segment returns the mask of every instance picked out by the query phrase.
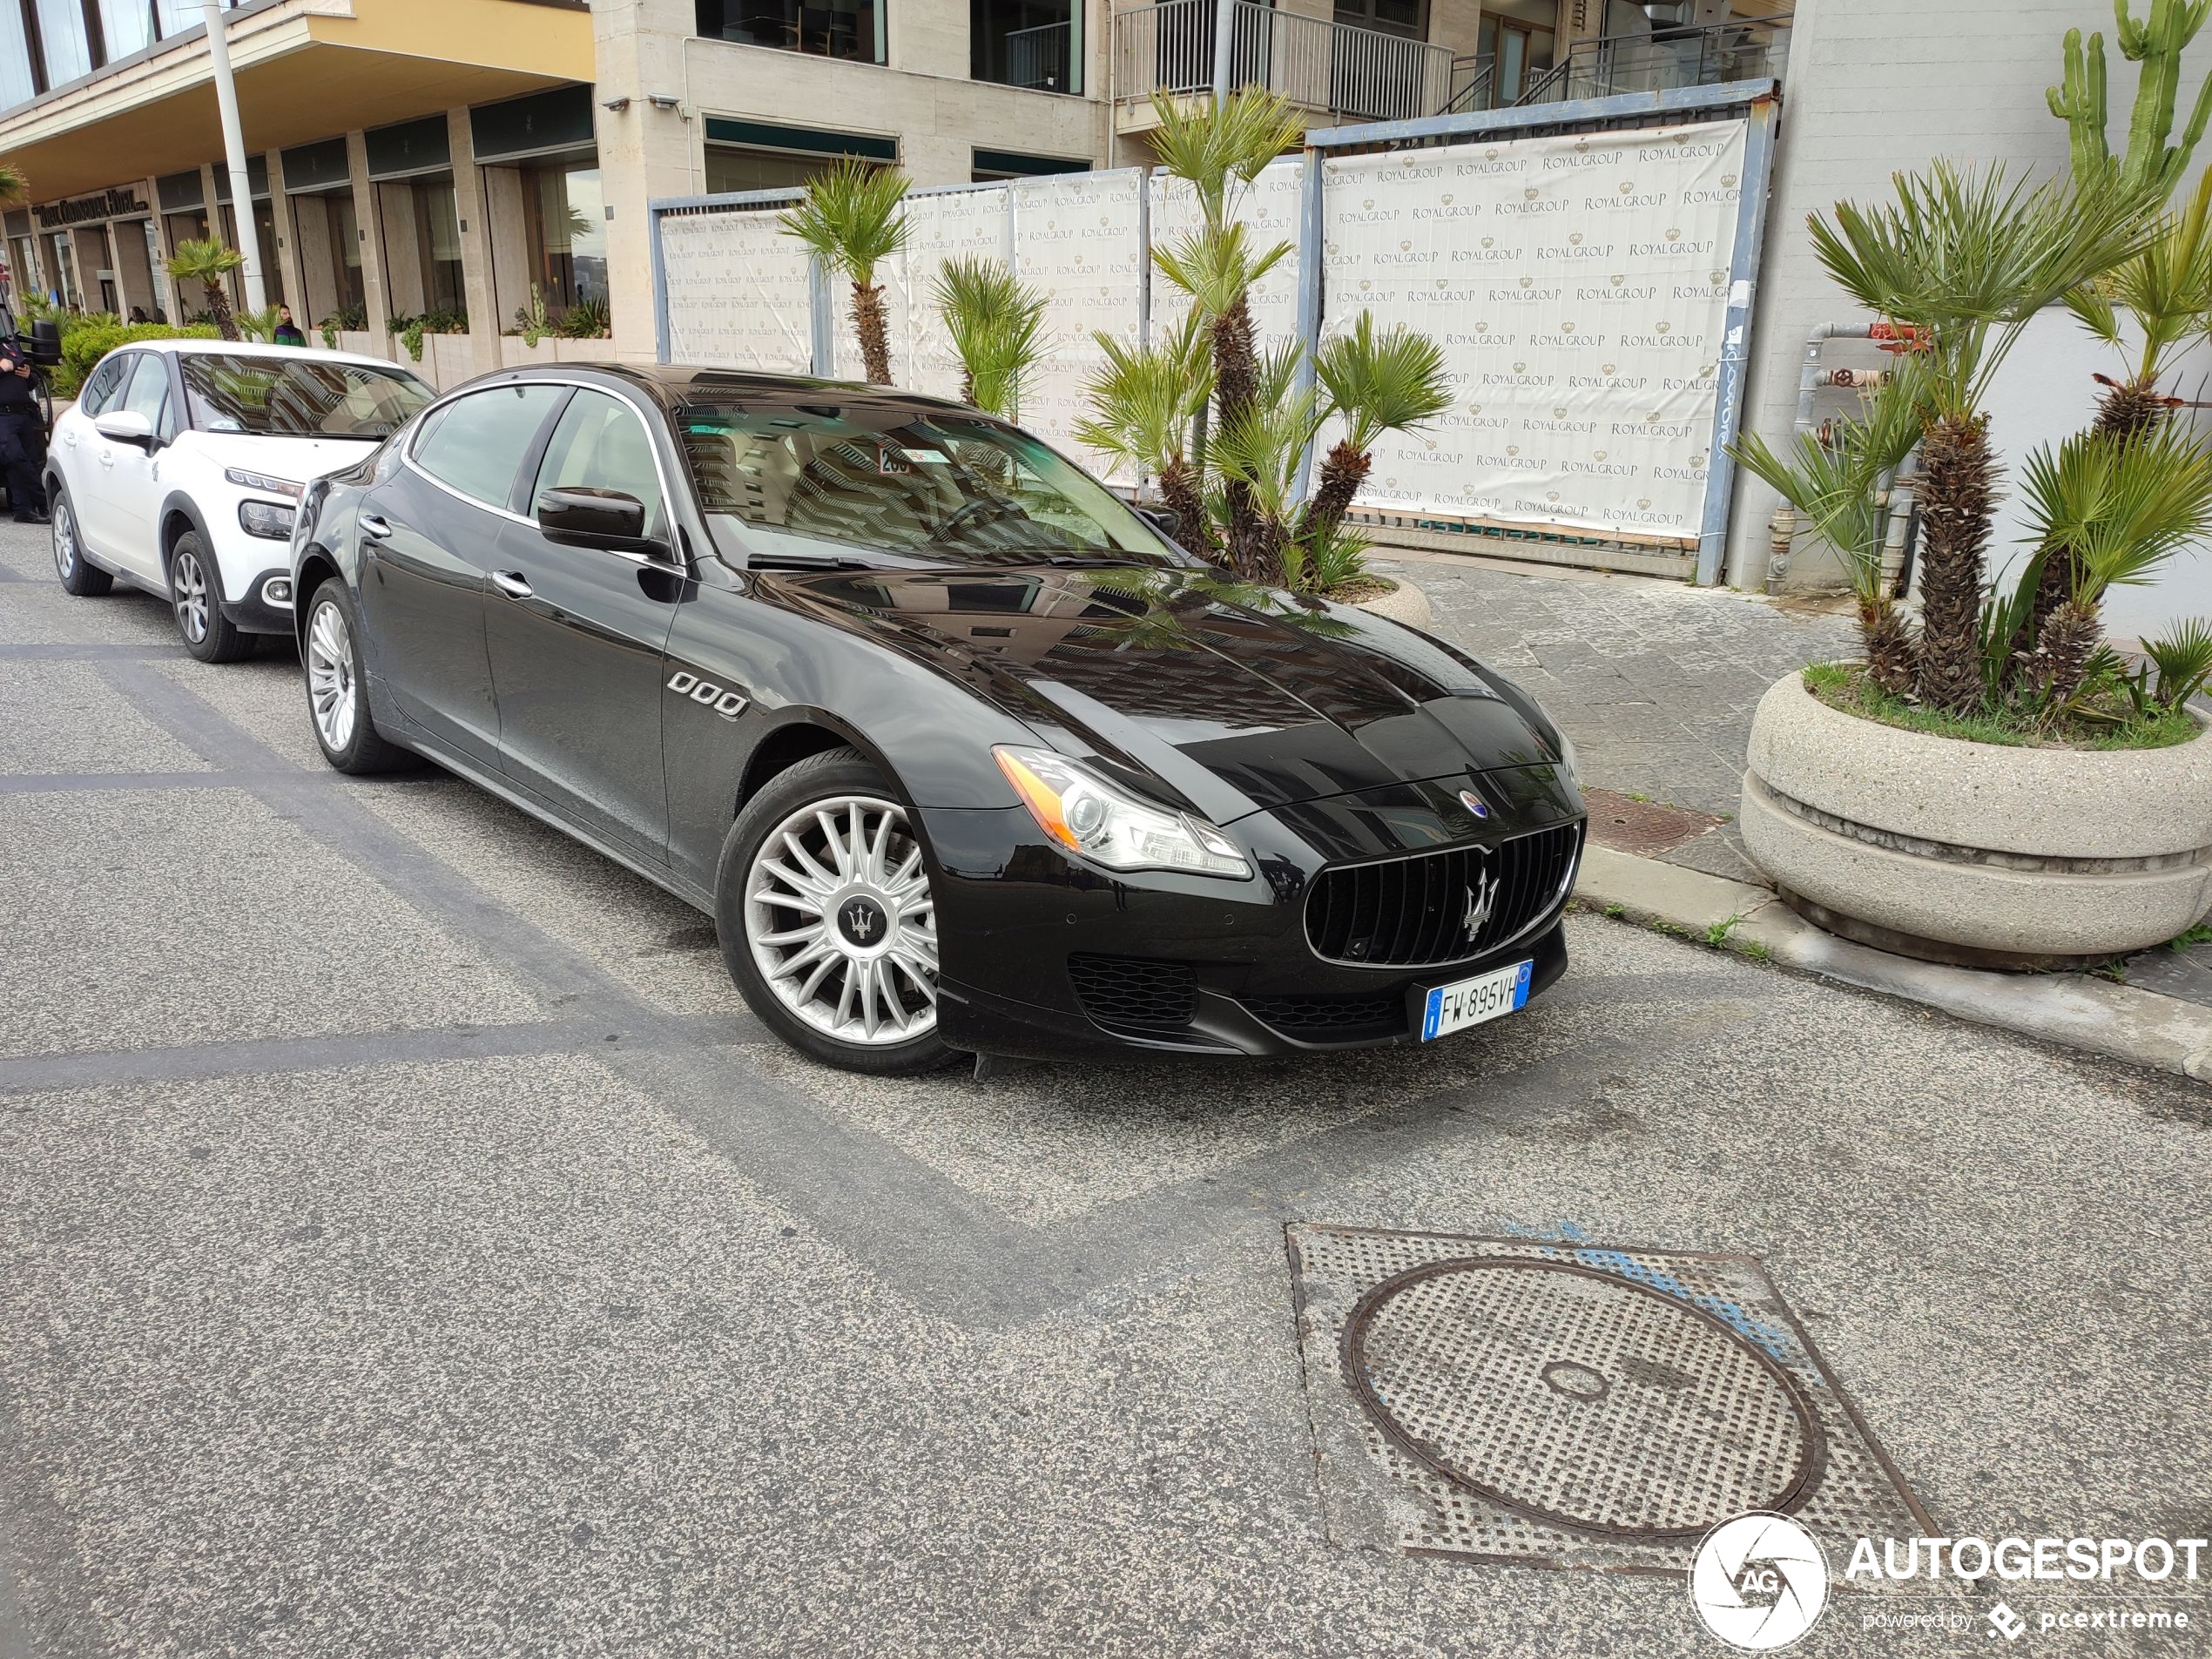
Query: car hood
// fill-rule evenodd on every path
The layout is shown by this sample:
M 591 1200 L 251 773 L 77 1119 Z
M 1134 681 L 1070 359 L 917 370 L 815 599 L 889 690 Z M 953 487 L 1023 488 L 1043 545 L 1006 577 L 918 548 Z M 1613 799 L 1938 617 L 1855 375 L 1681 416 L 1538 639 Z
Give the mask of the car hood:
M 304 483 L 314 477 L 351 466 L 368 455 L 381 439 L 315 439 L 222 433 L 195 432 L 192 440 L 204 446 L 208 455 L 221 464 Z
M 1417 780 L 1549 762 L 1560 758 L 1555 736 L 1526 701 L 1442 643 L 1369 614 L 1191 569 L 1029 567 L 999 570 L 884 570 L 827 573 L 755 572 L 756 592 L 921 660 L 1067 747 L 1162 781 L 1217 823 L 1267 808 Z

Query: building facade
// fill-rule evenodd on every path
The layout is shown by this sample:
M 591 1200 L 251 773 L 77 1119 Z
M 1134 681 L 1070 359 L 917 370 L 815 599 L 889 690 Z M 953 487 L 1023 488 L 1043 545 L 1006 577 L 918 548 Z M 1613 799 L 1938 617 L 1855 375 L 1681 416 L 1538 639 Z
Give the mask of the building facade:
M 652 344 L 648 200 L 792 185 L 840 155 L 901 165 L 922 186 L 1146 161 L 1153 91 L 1189 95 L 1211 84 L 1227 3 L 1231 79 L 1275 85 L 1318 123 L 1398 118 L 1568 94 L 1577 44 L 1649 36 L 1662 23 L 1696 21 L 1726 0 L 252 0 L 226 14 L 251 176 L 246 214 L 229 198 L 201 9 L 192 0 L 0 0 L 0 154 L 29 177 L 30 200 L 4 214 L 5 256 L 16 287 L 91 309 L 180 320 L 203 309 L 205 295 L 176 293 L 163 263 L 185 238 L 254 239 L 268 300 L 288 302 L 303 327 L 331 326 L 351 346 L 396 355 L 395 320 L 427 318 L 426 365 L 442 381 L 533 354 L 518 337 L 525 315 L 606 317 L 612 341 L 563 341 L 561 353 L 651 356 Z

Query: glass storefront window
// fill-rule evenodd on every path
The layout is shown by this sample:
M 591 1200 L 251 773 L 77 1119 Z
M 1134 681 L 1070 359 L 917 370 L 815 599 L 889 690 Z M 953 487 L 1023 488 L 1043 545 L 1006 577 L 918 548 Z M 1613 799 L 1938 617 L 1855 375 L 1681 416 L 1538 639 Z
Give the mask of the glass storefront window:
M 418 179 L 412 182 L 413 215 L 426 310 L 460 313 L 466 309 L 455 187 L 450 177 Z
M 17 237 L 13 243 L 10 275 L 13 293 L 19 299 L 27 294 L 42 293 L 45 291 L 37 255 L 37 246 L 34 237 Z
M 65 232 L 53 233 L 51 238 L 51 263 L 54 289 L 64 304 L 81 304 L 81 292 L 78 282 L 76 264 L 70 235 Z
M 802 187 L 817 173 L 837 164 L 838 158 L 710 144 L 705 150 L 705 187 L 710 193 Z
M 166 323 L 169 320 L 165 296 L 173 292 L 173 285 L 166 272 L 155 220 L 150 218 L 141 222 L 155 298 L 152 320 Z
M 556 314 L 580 302 L 608 300 L 605 229 L 600 175 L 595 161 L 547 165 L 526 170 L 523 179 L 534 280 L 541 287 L 548 313 Z
M 281 264 L 277 257 L 277 232 L 273 200 L 262 199 L 254 202 L 253 206 L 260 271 L 267 305 L 284 303 L 287 297 L 284 291 Z
M 695 0 L 698 32 L 705 37 L 760 46 L 869 63 L 883 64 L 885 36 L 883 0 Z

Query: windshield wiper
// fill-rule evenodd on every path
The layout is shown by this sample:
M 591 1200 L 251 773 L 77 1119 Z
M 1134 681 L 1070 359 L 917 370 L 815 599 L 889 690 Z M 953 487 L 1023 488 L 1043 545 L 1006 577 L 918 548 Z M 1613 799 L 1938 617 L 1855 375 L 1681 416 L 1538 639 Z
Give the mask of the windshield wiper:
M 745 568 L 813 570 L 871 570 L 880 568 L 867 560 L 848 556 L 781 552 L 747 553 Z

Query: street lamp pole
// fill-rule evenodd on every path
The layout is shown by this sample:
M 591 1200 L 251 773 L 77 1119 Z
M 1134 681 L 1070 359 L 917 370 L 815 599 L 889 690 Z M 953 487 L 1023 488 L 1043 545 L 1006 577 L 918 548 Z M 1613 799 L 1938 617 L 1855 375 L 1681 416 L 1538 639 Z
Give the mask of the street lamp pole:
M 220 0 L 203 0 L 212 72 L 217 97 L 233 204 L 243 260 L 242 273 L 246 310 L 259 314 L 266 305 L 249 174 L 235 87 L 227 46 L 226 26 Z

